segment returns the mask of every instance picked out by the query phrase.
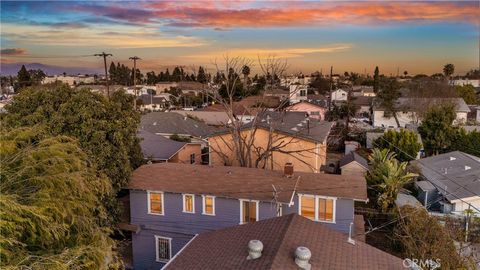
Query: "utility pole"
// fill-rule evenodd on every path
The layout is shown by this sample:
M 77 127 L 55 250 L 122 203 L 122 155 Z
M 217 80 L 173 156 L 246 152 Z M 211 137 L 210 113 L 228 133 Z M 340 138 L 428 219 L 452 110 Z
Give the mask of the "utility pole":
M 330 73 L 330 98 L 329 107 L 329 111 L 331 111 L 332 96 L 333 82 L 332 73 L 333 75 L 333 66 L 331 66 Z
M 142 59 L 136 56 L 132 56 L 134 57 L 129 57 L 130 60 L 133 60 L 134 65 L 133 66 L 133 78 L 134 96 L 134 110 L 136 110 L 137 106 L 136 107 L 137 100 L 137 96 L 136 79 L 136 62 L 137 60 L 141 60 Z
M 109 56 L 113 56 L 114 55 L 107 53 L 103 52 L 100 54 L 94 54 L 94 56 L 98 56 L 103 57 L 104 61 L 105 74 L 106 80 L 107 96 L 109 99 L 110 95 L 109 88 L 109 84 L 107 68 L 106 58 Z

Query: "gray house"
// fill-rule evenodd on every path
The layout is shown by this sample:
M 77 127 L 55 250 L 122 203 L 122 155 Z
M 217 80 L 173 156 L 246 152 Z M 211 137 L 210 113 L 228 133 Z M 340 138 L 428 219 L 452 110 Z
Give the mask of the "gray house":
M 447 153 L 438 155 L 418 160 L 412 161 L 412 165 L 417 167 L 420 175 L 419 180 L 415 184 L 419 192 L 417 197 L 420 202 L 427 207 L 428 210 L 436 212 L 456 214 L 462 215 L 464 210 L 470 209 L 476 212 L 480 207 L 480 167 L 480 158 L 475 156 L 458 151 L 454 151 Z
M 197 234 L 280 216 L 296 213 L 328 227 L 341 233 L 349 233 L 350 227 L 361 228 L 364 224 L 355 224 L 363 219 L 357 220 L 354 215 L 354 201 L 367 201 L 366 184 L 364 179 L 359 177 L 311 173 L 292 173 L 287 170 L 283 172 L 249 168 L 221 166 L 217 167 L 170 163 L 156 163 L 142 166 L 134 172 L 129 186 L 131 226 L 135 232 L 132 236 L 133 264 L 135 269 L 157 269 L 163 266 L 169 261 Z

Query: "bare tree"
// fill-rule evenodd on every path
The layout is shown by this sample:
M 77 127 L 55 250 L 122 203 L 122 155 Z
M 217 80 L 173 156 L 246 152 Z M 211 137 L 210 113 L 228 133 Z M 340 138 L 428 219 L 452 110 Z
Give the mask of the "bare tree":
M 252 66 L 252 61 L 242 57 L 230 57 L 226 55 L 222 66 L 215 61 L 214 64 L 218 73 L 227 74 L 221 82 L 223 89 L 226 94 L 222 97 L 218 95 L 212 95 L 212 99 L 223 106 L 228 118 L 228 123 L 224 123 L 227 129 L 224 136 L 215 136 L 215 142 L 211 141 L 210 146 L 210 152 L 220 158 L 225 165 L 236 165 L 244 167 L 269 168 L 274 169 L 274 154 L 278 153 L 286 155 L 306 165 L 315 172 L 319 170 L 307 162 L 308 158 L 320 154 L 317 146 L 302 148 L 298 142 L 302 141 L 294 134 L 285 134 L 278 131 L 278 125 L 282 123 L 284 113 L 276 112 L 276 119 L 272 118 L 264 106 L 256 106 L 250 114 L 252 120 L 248 123 L 244 123 L 242 116 L 236 114 L 236 107 L 235 96 L 238 85 L 242 83 L 240 75 L 244 66 Z M 269 76 L 267 89 L 273 89 L 276 83 L 274 78 L 281 78 L 287 67 L 287 62 L 272 56 L 262 59 L 258 58 L 260 69 L 265 77 Z M 256 104 L 264 104 L 266 97 L 265 92 L 260 96 Z M 277 111 L 285 106 L 289 99 L 281 101 L 275 110 Z M 310 121 L 306 126 L 298 128 L 298 134 L 310 127 Z M 260 143 L 258 141 L 258 136 L 266 136 L 267 140 Z

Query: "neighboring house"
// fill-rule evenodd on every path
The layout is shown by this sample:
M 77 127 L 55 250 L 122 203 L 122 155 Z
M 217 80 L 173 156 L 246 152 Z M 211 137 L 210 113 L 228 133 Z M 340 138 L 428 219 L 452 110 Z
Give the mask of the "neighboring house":
M 286 111 L 301 112 L 308 113 L 309 117 L 313 119 L 321 120 L 325 120 L 325 114 L 327 110 L 328 109 L 317 104 L 306 101 L 302 101 L 297 103 L 296 103 L 289 106 L 285 109 Z
M 132 231 L 132 245 L 134 269 L 158 269 L 168 262 L 197 234 L 294 213 L 299 214 L 334 230 L 347 234 L 350 230 L 351 224 L 355 223 L 354 206 L 355 201 L 367 202 L 366 184 L 364 178 L 337 175 L 294 172 L 287 170 L 283 172 L 241 167 L 209 166 L 199 166 L 175 163 L 158 163 L 144 165 L 134 171 L 129 185 L 130 211 L 131 220 L 129 226 Z M 364 230 L 360 227 L 360 233 Z
M 203 233 L 197 236 L 172 260 L 166 266 L 165 270 L 186 269 L 287 269 L 295 270 L 302 269 L 331 269 L 340 270 L 363 269 L 377 270 L 392 269 L 405 269 L 401 259 L 360 241 L 350 240 L 348 235 L 340 233 L 322 225 L 295 214 L 291 214 L 286 216 L 273 218 L 249 224 L 232 227 L 212 232 Z
M 353 86 L 352 89 L 352 96 L 357 97 L 375 97 L 376 95 L 374 91 L 373 86 Z
M 478 105 L 468 105 L 468 106 L 470 109 L 470 111 L 467 116 L 467 120 L 470 122 L 475 122 L 479 124 L 480 124 L 480 106 Z
M 145 110 L 152 111 L 161 111 L 166 109 L 167 105 L 167 101 L 164 96 L 159 96 L 147 94 L 142 94 L 137 97 L 137 101 L 138 100 L 142 101 L 136 103 L 141 105 L 139 105 L 141 111 L 147 111 Z
M 257 150 L 260 150 L 260 154 L 264 154 L 266 149 L 272 149 L 272 153 L 265 159 L 260 162 L 257 167 L 275 170 L 283 170 L 285 163 L 292 163 L 297 171 L 310 172 L 320 172 L 320 167 L 326 163 L 326 152 L 327 138 L 334 123 L 311 119 L 301 112 L 266 112 L 260 116 L 253 122 L 245 124 L 241 129 L 241 135 L 244 140 L 248 141 L 253 135 L 252 142 L 253 148 L 245 151 L 251 151 L 251 155 L 253 165 L 259 156 Z M 210 135 L 208 139 L 209 147 L 209 156 L 211 165 L 225 165 L 238 166 L 239 164 L 236 153 L 233 148 L 232 135 L 230 130 L 227 129 Z
M 352 103 L 358 107 L 358 109 L 356 113 L 357 116 L 363 116 L 367 115 L 370 116 L 373 102 L 373 98 L 369 96 L 359 96 L 357 97 L 353 97 L 351 100 Z
M 477 88 L 480 87 L 480 80 L 476 79 L 472 80 L 468 79 L 459 79 L 455 80 L 451 80 L 450 83 L 454 85 L 464 86 L 467 85 L 472 85 L 472 86 Z
M 194 111 L 190 111 L 177 110 L 173 111 L 170 111 L 176 113 L 196 119 L 198 119 L 208 125 L 215 126 L 223 126 L 228 125 L 230 121 L 228 116 L 226 112 L 218 111 L 200 111 L 198 110 Z
M 339 101 L 347 101 L 348 99 L 348 92 L 342 89 L 337 89 L 331 93 L 331 100 L 332 102 Z
M 102 94 L 107 95 L 107 89 L 105 85 L 79 85 L 75 87 L 77 88 L 75 89 L 88 89 L 93 92 Z M 125 89 L 125 87 L 121 85 L 110 85 L 109 88 L 110 94 L 112 94 L 114 92 Z
M 414 161 L 412 161 L 412 165 L 418 168 L 420 176 L 416 184 L 419 191 L 417 198 L 421 201 L 423 205 L 426 205 L 428 210 L 436 212 L 456 214 L 462 215 L 464 210 L 470 209 L 478 213 L 473 207 L 480 209 L 480 158 L 459 151 L 455 151 Z
M 52 76 L 47 76 L 42 80 L 42 84 L 52 83 L 57 82 L 59 81 L 67 84 L 70 86 L 74 86 L 80 84 L 91 84 L 95 83 L 95 77 L 92 75 L 80 75 L 76 76 L 64 75 L 56 75 Z
M 298 102 L 307 100 L 308 86 L 307 84 L 303 84 L 295 83 L 296 84 L 291 84 L 289 87 L 289 93 L 290 104 L 294 104 Z
M 275 97 L 279 98 L 281 100 L 288 100 L 290 95 L 288 88 L 285 89 L 281 88 L 273 88 L 275 89 L 271 89 L 265 90 L 263 94 L 264 96 Z
M 363 177 L 364 175 L 368 170 L 368 160 L 361 156 L 357 153 L 354 150 L 346 155 L 340 160 L 340 164 L 339 165 L 341 170 L 341 174 L 344 175 L 354 175 L 358 176 Z
M 404 127 L 408 124 L 420 124 L 422 119 L 417 113 L 420 110 L 425 111 L 432 106 L 442 104 L 453 104 L 455 107 L 456 115 L 455 124 L 467 122 L 467 115 L 470 109 L 462 98 L 399 98 L 396 103 L 397 113 L 397 117 L 400 123 L 400 127 Z M 376 127 L 397 127 L 397 123 L 393 115 L 388 115 L 383 107 L 378 102 L 374 102 L 373 111 L 373 125 Z
M 154 163 L 161 162 L 168 162 L 190 164 L 201 164 L 202 161 L 201 156 L 201 143 L 194 143 L 180 142 L 168 139 L 160 135 L 156 135 L 152 133 L 142 130 L 137 133 L 141 140 L 140 143 L 144 159 Z
M 176 134 L 182 137 L 187 137 L 191 139 L 191 142 L 198 143 L 202 143 L 202 147 L 206 146 L 206 136 L 213 133 L 216 129 L 202 122 L 180 114 L 171 112 L 152 112 L 141 116 L 140 129 L 168 138 L 172 135 Z
M 239 102 L 233 102 L 232 107 L 231 107 L 233 115 L 239 120 L 245 123 L 247 123 L 251 121 L 255 118 L 246 106 L 245 106 Z M 213 105 L 205 107 L 206 108 L 201 109 L 201 111 L 210 112 L 220 112 L 227 113 L 227 111 L 224 105 L 222 104 L 213 104 Z M 230 124 L 229 120 L 226 124 Z

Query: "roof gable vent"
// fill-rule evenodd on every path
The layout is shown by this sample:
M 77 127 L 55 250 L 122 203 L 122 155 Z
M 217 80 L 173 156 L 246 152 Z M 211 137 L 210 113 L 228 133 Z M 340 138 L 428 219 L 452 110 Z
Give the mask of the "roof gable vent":
M 256 259 L 261 257 L 263 249 L 263 243 L 259 240 L 250 240 L 248 244 L 248 249 L 249 255 L 247 256 L 247 260 L 251 260 Z
M 299 248 L 298 246 L 295 252 L 295 263 L 302 269 L 306 270 L 310 270 L 311 269 L 311 265 L 309 262 L 309 261 L 311 257 L 311 251 L 306 247 L 300 246 Z

